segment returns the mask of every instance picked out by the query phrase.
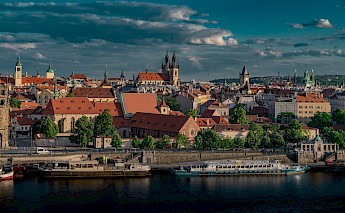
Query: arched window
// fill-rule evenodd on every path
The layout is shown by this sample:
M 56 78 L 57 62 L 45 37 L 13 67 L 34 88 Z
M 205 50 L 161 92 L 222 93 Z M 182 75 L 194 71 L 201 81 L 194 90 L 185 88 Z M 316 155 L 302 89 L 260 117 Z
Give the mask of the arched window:
M 191 129 L 191 135 L 192 137 L 195 133 L 194 129 Z
M 71 119 L 71 133 L 74 133 L 75 131 L 75 119 L 73 116 Z
M 58 122 L 59 133 L 63 133 L 64 131 L 64 123 L 65 119 L 63 118 L 64 119 L 60 119 Z

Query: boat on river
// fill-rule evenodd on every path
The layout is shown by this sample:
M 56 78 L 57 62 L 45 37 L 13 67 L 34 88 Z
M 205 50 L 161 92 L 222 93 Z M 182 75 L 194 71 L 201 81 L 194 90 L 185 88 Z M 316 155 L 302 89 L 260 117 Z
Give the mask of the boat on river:
M 305 173 L 309 167 L 296 164 L 282 164 L 279 160 L 269 161 L 238 160 L 232 160 L 228 161 L 214 161 L 206 162 L 196 165 L 180 167 L 180 168 L 172 171 L 177 176 L 209 176 L 232 175 L 279 175 L 298 174 Z
M 3 166 L 0 172 L 0 181 L 8 180 L 12 180 L 13 178 L 13 174 L 14 174 L 13 170 L 11 166 Z
M 137 164 L 128 164 L 121 162 L 115 162 L 111 164 L 101 164 L 96 160 L 89 160 L 87 161 L 79 161 L 59 162 L 51 163 L 39 168 L 39 176 L 45 178 L 100 178 L 123 177 L 145 177 L 151 175 L 150 171 L 151 169 L 149 166 Z

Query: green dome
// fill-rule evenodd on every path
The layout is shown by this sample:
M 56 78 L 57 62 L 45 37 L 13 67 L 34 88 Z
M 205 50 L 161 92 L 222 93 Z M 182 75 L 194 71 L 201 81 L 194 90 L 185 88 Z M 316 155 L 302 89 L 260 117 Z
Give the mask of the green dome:
M 321 141 L 322 140 L 320 136 L 318 134 L 314 139 L 314 141 Z
M 54 71 L 51 66 L 51 65 L 50 63 L 48 70 L 45 72 L 54 73 Z

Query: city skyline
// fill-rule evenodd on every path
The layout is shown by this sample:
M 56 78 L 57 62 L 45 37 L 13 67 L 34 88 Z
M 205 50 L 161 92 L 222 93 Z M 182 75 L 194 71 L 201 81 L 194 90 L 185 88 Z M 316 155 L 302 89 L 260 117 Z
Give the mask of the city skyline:
M 158 72 L 167 50 L 172 55 L 175 50 L 180 67 L 181 81 L 194 79 L 203 81 L 224 78 L 235 78 L 245 64 L 251 76 L 280 75 L 293 75 L 294 69 L 298 69 L 298 75 L 302 77 L 304 69 L 314 69 L 316 75 L 329 74 L 341 74 L 344 70 L 345 44 L 341 42 L 345 39 L 345 25 L 343 21 L 345 14 L 345 5 L 343 1 L 324 2 L 320 0 L 311 3 L 294 0 L 287 2 L 277 2 L 269 0 L 260 3 L 253 0 L 237 1 L 191 1 L 183 2 L 171 0 L 93 2 L 85 0 L 71 2 L 65 1 L 42 3 L 38 1 L 22 1 L 18 3 L 2 3 L 0 15 L 0 74 L 13 74 L 17 51 L 22 56 L 23 71 L 35 76 L 38 70 L 45 71 L 51 61 L 57 76 L 68 76 L 74 71 L 93 78 L 102 78 L 106 64 L 109 76 L 119 76 L 122 70 L 128 79 L 145 69 Z

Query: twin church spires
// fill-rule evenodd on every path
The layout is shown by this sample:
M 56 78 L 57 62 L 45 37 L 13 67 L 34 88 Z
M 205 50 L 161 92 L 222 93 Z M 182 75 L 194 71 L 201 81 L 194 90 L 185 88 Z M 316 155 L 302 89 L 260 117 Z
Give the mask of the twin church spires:
M 167 50 L 166 55 L 164 61 L 163 63 L 162 61 L 162 74 L 168 75 L 169 76 L 170 84 L 175 86 L 179 86 L 180 85 L 179 72 L 179 65 L 177 61 L 176 54 L 175 50 L 174 52 L 170 62 L 169 58 L 169 54 Z

